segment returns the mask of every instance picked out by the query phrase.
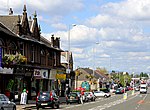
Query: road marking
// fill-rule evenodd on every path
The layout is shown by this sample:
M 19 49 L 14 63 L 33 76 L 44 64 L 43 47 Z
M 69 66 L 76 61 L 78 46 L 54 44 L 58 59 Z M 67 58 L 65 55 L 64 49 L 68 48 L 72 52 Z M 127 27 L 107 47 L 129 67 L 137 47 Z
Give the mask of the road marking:
M 87 110 L 101 110 L 112 107 L 113 106 L 123 103 L 132 99 L 138 96 L 138 93 L 134 95 L 135 96 L 132 95 L 128 95 L 133 97 L 131 97 L 125 100 L 123 99 L 122 98 L 115 101 L 111 102 L 110 103 L 99 106 L 89 109 Z
M 138 104 L 140 104 L 144 103 L 144 100 L 140 100 L 139 102 L 138 100 Z

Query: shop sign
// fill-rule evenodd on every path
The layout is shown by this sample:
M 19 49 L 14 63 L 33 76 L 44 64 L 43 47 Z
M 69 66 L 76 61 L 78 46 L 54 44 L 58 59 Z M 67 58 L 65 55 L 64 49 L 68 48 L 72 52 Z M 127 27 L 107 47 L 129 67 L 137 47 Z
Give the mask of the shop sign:
M 34 77 L 39 78 L 41 78 L 40 70 L 38 69 L 34 69 Z
M 66 74 L 56 74 L 56 79 L 65 80 L 66 78 Z
M 2 48 L 0 46 L 0 68 L 2 65 Z
M 3 67 L 5 68 L 0 68 L 0 73 L 5 74 L 13 74 L 13 68 L 11 69 L 12 68 L 7 68 Z
M 56 72 L 58 72 L 54 69 L 51 69 L 50 72 L 49 79 L 55 79 L 56 77 Z
M 43 70 L 40 71 L 41 73 L 42 78 L 47 79 L 48 79 L 48 70 L 41 69 Z
M 57 74 L 64 74 L 65 72 L 65 70 L 57 70 Z

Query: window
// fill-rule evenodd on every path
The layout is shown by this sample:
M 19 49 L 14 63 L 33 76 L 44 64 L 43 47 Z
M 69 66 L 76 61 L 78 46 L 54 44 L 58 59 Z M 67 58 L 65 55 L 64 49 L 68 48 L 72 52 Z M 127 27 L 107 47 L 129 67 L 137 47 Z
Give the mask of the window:
M 49 66 L 53 66 L 53 52 L 49 52 L 48 55 L 48 64 Z
M 8 45 L 9 49 L 9 54 L 16 54 L 16 52 L 17 48 L 15 43 L 14 42 L 10 42 L 9 47 Z
M 54 52 L 54 66 L 57 66 L 57 61 L 56 58 L 57 60 L 56 52 Z
M 31 61 L 34 62 L 35 53 L 35 49 L 33 44 L 31 47 Z
M 42 48 L 41 53 L 41 63 L 42 65 L 46 65 L 46 53 Z
M 24 55 L 24 43 L 22 42 L 20 42 L 20 51 L 21 55 Z
M 4 49 L 5 49 L 3 40 L 1 38 L 0 41 L 0 45 L 1 51 L 1 55 L 4 56 Z

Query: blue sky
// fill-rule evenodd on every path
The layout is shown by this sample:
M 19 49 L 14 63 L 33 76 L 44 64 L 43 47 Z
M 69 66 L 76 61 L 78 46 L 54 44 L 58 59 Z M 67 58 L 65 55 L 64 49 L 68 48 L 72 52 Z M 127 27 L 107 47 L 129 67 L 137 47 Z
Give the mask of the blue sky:
M 149 72 L 150 70 L 150 27 L 150 0 L 41 0 L 0 0 L 1 4 L 0 9 L 0 14 L 8 14 L 8 10 L 10 7 L 13 8 L 14 14 L 22 14 L 23 6 L 25 4 L 27 5 L 27 9 L 28 15 L 33 17 L 33 14 L 36 10 L 38 17 L 38 23 L 41 25 L 42 35 L 49 40 L 52 34 L 53 34 L 61 39 L 61 48 L 68 51 L 68 28 L 70 25 L 70 33 L 71 43 L 70 48 L 73 53 L 74 63 L 74 70 L 78 67 L 88 67 L 90 68 L 103 67 L 110 71 L 111 70 L 123 71 L 140 73 L 141 72 Z M 72 24 L 76 24 L 76 27 L 72 26 Z

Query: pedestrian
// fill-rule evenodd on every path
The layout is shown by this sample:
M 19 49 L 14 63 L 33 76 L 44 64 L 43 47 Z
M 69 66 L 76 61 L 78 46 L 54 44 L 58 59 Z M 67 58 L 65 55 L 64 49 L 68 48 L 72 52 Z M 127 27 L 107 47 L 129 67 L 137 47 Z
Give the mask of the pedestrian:
M 21 94 L 21 97 L 20 104 L 26 105 L 27 99 L 27 95 L 26 90 L 25 88 Z
M 84 91 L 82 89 L 80 95 L 80 101 L 82 105 L 83 103 Z

